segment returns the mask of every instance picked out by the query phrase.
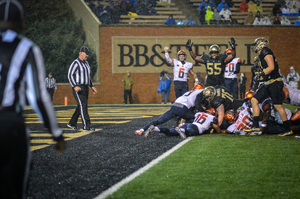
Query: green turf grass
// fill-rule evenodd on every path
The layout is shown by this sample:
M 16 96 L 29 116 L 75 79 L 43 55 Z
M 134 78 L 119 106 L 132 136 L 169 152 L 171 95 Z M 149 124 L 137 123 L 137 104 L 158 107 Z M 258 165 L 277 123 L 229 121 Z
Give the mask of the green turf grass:
M 128 184 L 123 187 L 109 198 L 138 198 L 142 199 L 153 198 L 170 199 L 185 198 L 189 199 L 200 198 L 252 198 L 300 198 L 300 141 L 291 137 L 280 137 L 276 135 L 248 136 L 233 135 L 225 134 L 210 134 L 196 137 L 171 155 Z
M 284 104 L 284 107 L 292 111 L 293 112 L 299 107 L 297 106 L 293 106 L 289 104 Z

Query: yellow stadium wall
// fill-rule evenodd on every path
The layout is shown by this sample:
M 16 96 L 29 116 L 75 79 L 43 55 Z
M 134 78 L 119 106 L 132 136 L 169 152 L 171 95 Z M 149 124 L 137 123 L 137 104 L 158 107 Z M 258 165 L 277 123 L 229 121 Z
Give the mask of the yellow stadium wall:
M 226 48 L 231 36 L 235 38 L 238 44 L 237 51 L 237 57 L 244 57 L 241 59 L 246 61 L 246 65 L 242 66 L 241 72 L 245 72 L 247 79 L 246 91 L 249 89 L 251 76 L 250 70 L 249 59 L 253 64 L 253 58 L 256 54 L 246 52 L 246 45 L 254 38 L 264 36 L 268 38 L 270 43 L 270 47 L 277 57 L 280 69 L 285 76 L 288 74 L 290 66 L 294 66 L 296 71 L 300 72 L 300 68 L 298 65 L 300 58 L 298 51 L 298 47 L 300 46 L 299 27 L 246 27 L 242 26 L 236 27 L 169 27 L 165 26 L 157 27 L 127 27 L 129 26 L 119 27 L 100 26 L 99 30 L 100 52 L 100 62 L 98 71 L 100 71 L 100 82 L 95 84 L 99 94 L 93 95 L 90 91 L 89 104 L 110 104 L 123 103 L 123 87 L 121 81 L 127 70 L 131 70 L 134 83 L 132 94 L 134 103 L 161 103 L 160 96 L 157 92 L 159 72 L 166 68 L 172 77 L 172 69 L 165 64 L 158 66 L 154 66 L 150 63 L 141 67 L 132 65 L 128 66 L 120 66 L 120 46 L 126 44 L 124 59 L 127 65 L 130 55 L 136 61 L 135 52 L 138 46 L 148 46 L 148 57 L 154 55 L 153 59 L 158 65 L 162 62 L 153 53 L 157 52 L 160 56 L 164 56 L 163 47 L 172 44 L 183 45 L 189 37 L 196 45 L 200 45 L 199 49 L 199 54 L 208 53 L 208 47 L 201 47 L 201 42 L 207 45 L 221 42 L 222 48 L 222 53 Z M 66 96 L 69 104 L 76 104 L 71 88 L 69 84 L 58 84 L 58 89 L 54 96 L 54 104 L 63 104 Z M 204 78 L 205 65 L 201 65 L 193 67 L 195 72 L 199 70 Z M 141 64 L 146 63 L 144 56 L 143 47 L 140 47 L 140 60 Z M 177 46 L 172 47 L 170 57 L 176 59 Z M 174 87 L 172 83 L 170 97 L 173 103 L 175 99 Z M 190 74 L 189 86 L 192 87 L 193 78 Z M 134 50 L 129 56 L 128 46 Z M 188 53 L 187 61 L 192 61 Z M 150 48 L 156 45 L 155 52 Z M 184 46 L 180 49 L 186 50 Z M 144 41 L 146 45 L 142 45 Z

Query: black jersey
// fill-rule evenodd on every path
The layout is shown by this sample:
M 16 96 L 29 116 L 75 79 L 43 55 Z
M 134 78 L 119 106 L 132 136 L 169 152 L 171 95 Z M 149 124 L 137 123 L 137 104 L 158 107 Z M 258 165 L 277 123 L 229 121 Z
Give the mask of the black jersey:
M 204 60 L 206 68 L 207 78 L 206 82 L 206 86 L 212 86 L 225 85 L 224 78 L 224 74 L 226 66 L 226 65 L 224 62 L 227 56 L 226 54 L 222 54 L 220 55 L 215 59 L 213 59 L 210 55 L 204 54 L 199 57 L 202 58 Z
M 264 60 L 265 56 L 270 55 L 272 55 L 273 56 L 274 66 L 275 67 L 273 71 L 269 74 L 264 77 L 263 81 L 267 81 L 272 79 L 276 79 L 280 77 L 280 75 L 278 71 L 279 68 L 275 54 L 272 51 L 272 50 L 267 47 L 264 47 L 259 55 L 259 66 L 260 66 L 262 71 L 264 71 L 268 66 L 267 62 Z
M 254 78 L 258 73 L 262 72 L 259 66 L 257 65 L 259 64 L 254 64 L 251 68 L 252 77 L 251 78 L 250 85 L 250 89 L 253 89 L 253 85 L 254 86 L 256 82 Z
M 215 108 L 216 109 L 221 105 L 223 104 L 224 108 L 224 111 L 226 111 L 230 109 L 235 109 L 235 110 L 243 104 L 245 100 L 244 99 L 240 100 L 234 98 L 230 93 L 227 88 L 223 87 L 217 87 L 216 90 L 216 95 L 211 103 L 211 107 Z

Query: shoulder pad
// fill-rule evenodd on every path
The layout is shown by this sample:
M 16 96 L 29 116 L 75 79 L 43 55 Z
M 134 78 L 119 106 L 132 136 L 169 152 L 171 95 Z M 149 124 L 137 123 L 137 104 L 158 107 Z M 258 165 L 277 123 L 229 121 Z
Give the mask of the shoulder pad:
M 216 100 L 219 98 L 215 97 L 216 98 L 212 101 L 211 106 L 212 107 L 216 109 L 222 104 L 220 100 Z
M 267 55 L 270 54 L 273 54 L 272 50 L 266 47 L 264 48 L 263 48 L 259 56 L 261 60 L 262 59 Z

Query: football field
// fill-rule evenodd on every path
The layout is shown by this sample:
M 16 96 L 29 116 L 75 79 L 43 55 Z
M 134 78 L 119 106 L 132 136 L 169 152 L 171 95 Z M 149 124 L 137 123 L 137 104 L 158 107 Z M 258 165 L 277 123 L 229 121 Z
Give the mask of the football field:
M 300 141 L 290 137 L 281 137 L 274 135 L 251 136 L 207 134 L 183 141 L 180 137 L 168 137 L 163 134 L 153 133 L 147 138 L 133 134 L 135 130 L 140 128 L 166 111 L 171 106 L 158 104 L 140 105 L 89 105 L 89 113 L 96 132 L 74 131 L 65 127 L 74 111 L 75 106 L 55 107 L 59 124 L 64 130 L 67 143 L 67 150 L 61 155 L 55 154 L 51 137 L 36 116 L 31 110 L 26 110 L 27 124 L 31 131 L 32 166 L 30 180 L 28 198 L 81 198 L 85 199 L 94 198 L 212 198 L 300 198 L 300 156 Z M 174 119 L 162 125 L 170 128 L 176 124 Z

